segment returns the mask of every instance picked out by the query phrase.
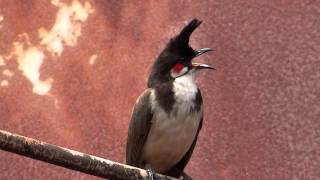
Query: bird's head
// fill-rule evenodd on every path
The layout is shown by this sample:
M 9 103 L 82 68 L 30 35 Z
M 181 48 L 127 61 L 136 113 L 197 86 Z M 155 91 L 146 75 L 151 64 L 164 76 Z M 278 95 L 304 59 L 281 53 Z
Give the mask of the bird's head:
M 202 23 L 198 20 L 194 19 L 187 24 L 178 35 L 171 39 L 154 63 L 148 81 L 148 87 L 154 87 L 159 83 L 163 83 L 173 81 L 175 79 L 201 69 L 215 69 L 205 64 L 196 63 L 192 62 L 194 58 L 212 50 L 212 49 L 208 48 L 204 48 L 196 50 L 189 46 L 189 42 L 190 36 L 195 29 Z

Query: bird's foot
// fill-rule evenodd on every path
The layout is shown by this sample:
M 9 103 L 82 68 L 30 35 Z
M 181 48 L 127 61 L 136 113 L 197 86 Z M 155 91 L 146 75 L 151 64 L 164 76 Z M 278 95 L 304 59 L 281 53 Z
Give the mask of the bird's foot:
M 148 176 L 148 180 L 156 180 L 155 176 L 155 172 L 152 168 L 150 164 L 148 164 L 146 165 L 146 169 Z
M 189 175 L 184 172 L 181 173 L 181 174 L 183 178 L 183 180 L 192 180 L 192 179 Z

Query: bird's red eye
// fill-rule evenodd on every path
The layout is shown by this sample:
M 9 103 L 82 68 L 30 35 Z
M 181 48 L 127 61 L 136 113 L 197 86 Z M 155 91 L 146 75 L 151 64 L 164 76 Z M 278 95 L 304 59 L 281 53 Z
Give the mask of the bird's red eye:
M 185 66 L 181 65 L 183 64 L 177 63 L 174 67 L 173 69 L 175 73 L 179 73 L 183 68 Z

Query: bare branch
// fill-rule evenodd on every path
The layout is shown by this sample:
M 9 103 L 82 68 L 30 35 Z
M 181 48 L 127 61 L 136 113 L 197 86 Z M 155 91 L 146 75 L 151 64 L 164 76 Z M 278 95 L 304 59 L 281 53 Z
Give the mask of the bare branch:
M 25 156 L 52 164 L 64 167 L 70 169 L 75 170 L 96 176 L 116 180 L 141 180 L 147 178 L 147 174 L 145 170 L 138 168 L 115 162 L 98 157 L 86 154 L 65 148 L 57 146 L 26 137 L 14 134 L 4 131 L 0 130 L 0 149 Z M 173 180 L 174 178 L 158 174 L 156 176 L 156 180 Z

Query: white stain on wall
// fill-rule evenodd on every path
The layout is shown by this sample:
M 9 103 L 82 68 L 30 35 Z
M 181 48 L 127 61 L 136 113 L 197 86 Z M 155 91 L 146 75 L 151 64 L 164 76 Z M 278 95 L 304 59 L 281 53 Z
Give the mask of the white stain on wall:
M 40 95 L 46 95 L 51 88 L 52 80 L 50 79 L 45 80 L 47 81 L 41 81 L 40 78 L 40 68 L 44 58 L 45 57 L 43 52 L 37 47 L 32 45 L 26 46 L 26 43 L 22 42 L 14 42 L 14 50 L 13 54 L 14 56 L 17 60 L 18 64 L 18 68 L 27 79 L 32 83 L 33 87 L 33 92 Z
M 97 56 L 98 55 L 94 54 L 89 58 L 89 64 L 91 65 L 95 64 L 96 58 L 97 60 Z
M 5 66 L 6 64 L 4 59 L 1 55 L 0 57 L 0 66 Z
M 6 60 L 16 59 L 18 64 L 18 68 L 22 73 L 31 83 L 33 87 L 32 91 L 39 95 L 48 95 L 54 81 L 51 77 L 43 81 L 40 78 L 40 69 L 46 57 L 46 53 L 49 53 L 55 56 L 60 56 L 64 50 L 64 46 L 74 46 L 77 44 L 77 40 L 81 34 L 82 23 L 86 21 L 89 15 L 94 12 L 90 3 L 86 1 L 82 3 L 77 0 L 72 0 L 71 5 L 58 0 L 51 0 L 51 4 L 59 8 L 55 18 L 55 22 L 50 30 L 46 30 L 45 28 L 41 28 L 37 31 L 39 32 L 40 42 L 35 44 L 31 44 L 28 33 L 23 33 L 19 35 L 19 41 L 13 42 L 13 51 L 8 55 L 0 55 L 0 66 L 6 66 Z M 2 74 L 8 77 L 14 76 L 12 72 L 8 70 L 2 72 Z M 9 84 L 8 80 L 1 80 L 0 85 L 3 87 Z M 3 18 L 4 17 L 0 16 L 0 28 Z
M 3 24 L 1 24 L 4 19 L 4 17 L 0 15 L 0 28 L 4 27 L 1 25 Z
M 81 29 L 82 23 L 87 20 L 89 14 L 93 12 L 93 10 L 89 2 L 82 4 L 77 0 L 72 1 L 71 5 L 67 5 L 59 0 L 52 0 L 51 3 L 55 6 L 59 7 L 56 17 L 55 23 L 51 29 L 49 30 L 42 28 L 39 29 L 39 36 L 41 40 L 40 44 L 45 46 L 48 51 L 55 55 L 61 55 L 62 52 L 65 44 L 67 46 L 72 46 L 76 45 L 78 37 L 81 35 Z
M 2 73 L 4 76 L 11 77 L 15 74 L 14 73 L 8 69 L 6 69 L 2 71 Z
M 9 85 L 9 82 L 6 80 L 2 80 L 0 83 L 1 88 L 2 87 L 5 87 Z

